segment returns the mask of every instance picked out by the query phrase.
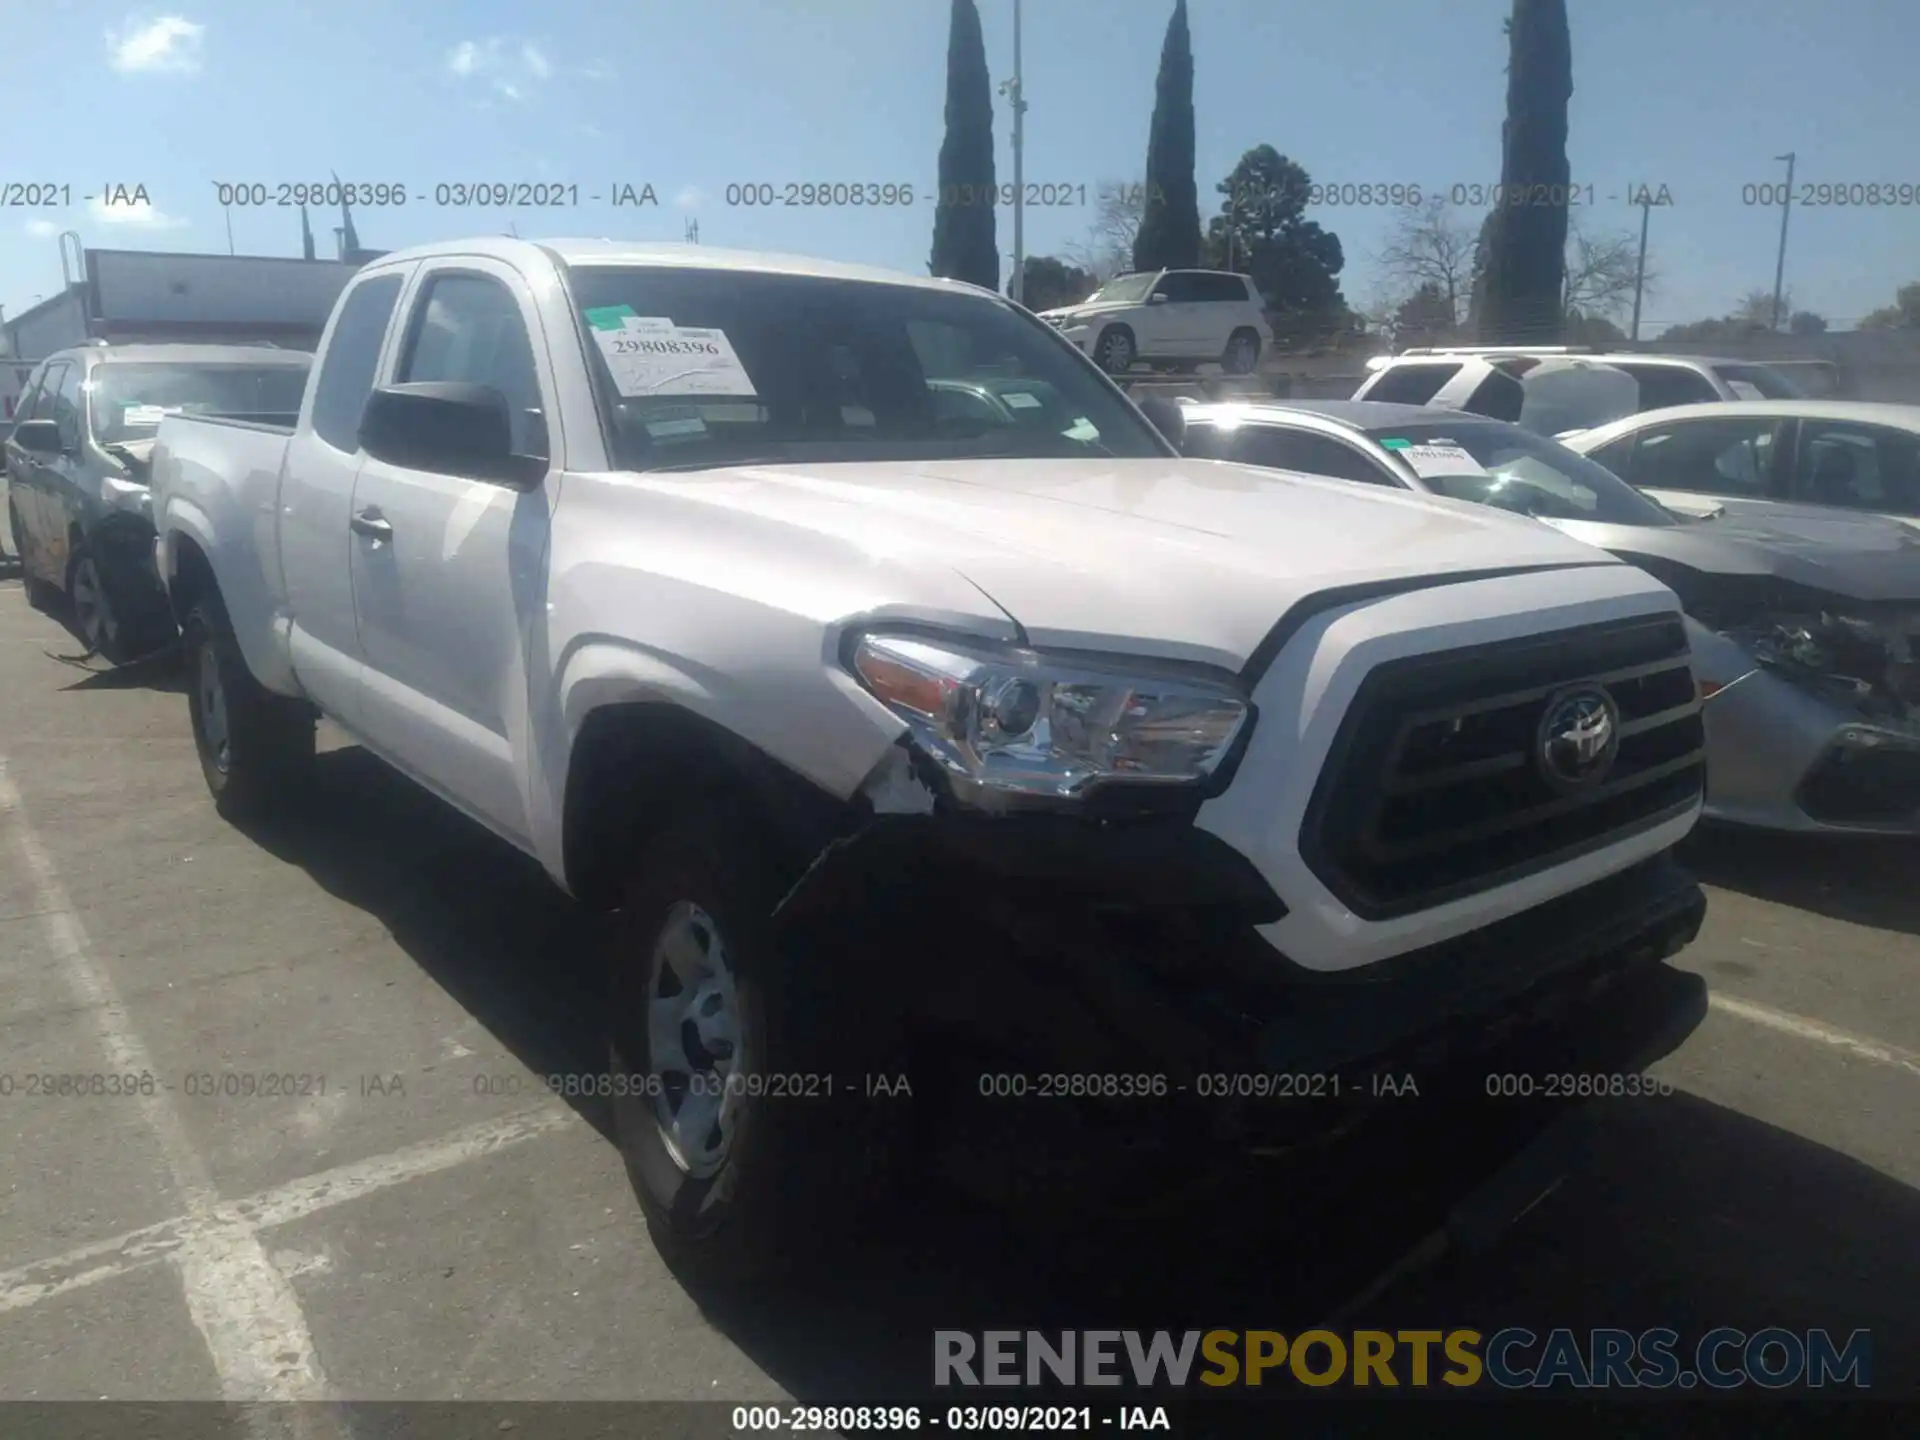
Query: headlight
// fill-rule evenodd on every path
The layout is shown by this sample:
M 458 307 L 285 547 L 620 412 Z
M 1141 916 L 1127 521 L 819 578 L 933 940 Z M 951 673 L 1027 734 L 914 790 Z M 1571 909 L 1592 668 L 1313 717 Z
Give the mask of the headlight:
M 1251 706 L 1233 682 L 1115 658 L 1081 659 L 988 645 L 893 634 L 858 635 L 847 658 L 863 686 L 908 725 L 914 741 L 950 775 L 958 794 L 981 803 L 1025 797 L 1070 801 L 1102 785 L 1189 786 L 1204 783 L 1229 755 L 1251 717 Z

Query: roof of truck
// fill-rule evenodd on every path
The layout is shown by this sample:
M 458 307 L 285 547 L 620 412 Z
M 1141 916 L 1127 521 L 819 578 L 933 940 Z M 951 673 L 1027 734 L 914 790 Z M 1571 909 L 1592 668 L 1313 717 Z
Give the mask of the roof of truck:
M 488 256 L 512 263 L 543 254 L 571 266 L 613 265 L 662 266 L 747 271 L 907 285 L 923 288 L 994 293 L 965 282 L 775 252 L 733 250 L 692 243 L 631 241 L 587 238 L 517 239 L 502 237 L 476 237 L 464 240 L 432 243 L 389 252 L 370 264 L 367 269 L 452 254 Z

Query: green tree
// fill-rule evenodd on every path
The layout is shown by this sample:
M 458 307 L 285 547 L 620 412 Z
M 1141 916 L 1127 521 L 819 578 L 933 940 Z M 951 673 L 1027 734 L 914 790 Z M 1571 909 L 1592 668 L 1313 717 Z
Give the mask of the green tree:
M 1520 343 L 1550 343 L 1562 332 L 1570 172 L 1567 156 L 1568 106 L 1573 88 L 1570 40 L 1565 0 L 1514 0 L 1507 28 L 1510 48 L 1506 116 L 1502 132 L 1501 202 L 1489 233 L 1481 331 L 1483 338 Z
M 1803 336 L 1824 333 L 1828 328 L 1828 320 L 1815 312 L 1802 310 L 1793 313 L 1790 318 L 1788 327 L 1792 334 Z
M 1194 71 L 1186 0 L 1177 0 L 1164 37 L 1146 160 L 1146 208 L 1134 243 L 1133 269 L 1137 271 L 1194 267 L 1199 263 L 1200 233 L 1195 167 Z
M 1897 329 L 1920 328 L 1920 280 L 1898 288 L 1894 305 L 1877 309 L 1859 321 L 1857 329 Z
M 1210 219 L 1204 256 L 1207 265 L 1248 275 L 1267 301 L 1278 338 L 1316 338 L 1346 323 L 1346 306 L 1337 280 L 1345 261 L 1339 237 L 1303 215 L 1311 184 L 1308 172 L 1268 144 L 1246 151 L 1230 175 L 1215 187 L 1222 198 L 1220 214 Z
M 1023 305 L 1034 312 L 1075 304 L 1084 299 L 1096 288 L 1095 278 L 1084 270 L 1054 256 L 1026 256 L 1024 264 L 1025 277 Z M 1012 277 L 1009 277 L 1008 294 L 1012 294 Z
M 1000 264 L 995 225 L 996 196 L 992 89 L 986 61 L 981 23 L 974 0 L 952 0 L 945 113 L 946 128 L 938 165 L 939 194 L 936 205 L 930 273 L 936 276 L 961 280 L 992 289 L 999 289 Z
M 1404 345 L 1444 343 L 1451 338 L 1455 322 L 1455 307 L 1438 281 L 1428 281 L 1423 283 L 1395 309 L 1391 321 L 1394 343 Z

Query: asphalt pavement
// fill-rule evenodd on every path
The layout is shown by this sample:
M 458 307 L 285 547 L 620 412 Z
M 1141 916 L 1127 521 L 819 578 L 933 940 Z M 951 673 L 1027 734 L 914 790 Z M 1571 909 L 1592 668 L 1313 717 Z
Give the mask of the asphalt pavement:
M 1291 1224 L 1283 1196 L 1232 1194 L 1188 1212 L 1135 1219 L 1112 1188 L 1074 1207 L 1064 1228 L 956 1185 L 870 1242 L 833 1283 L 745 1307 L 689 1293 L 652 1249 L 597 1102 L 556 1098 L 536 1078 L 598 1067 L 597 921 L 574 908 L 534 866 L 337 740 L 328 741 L 322 801 L 298 825 L 247 836 L 214 815 L 197 770 L 178 681 L 159 671 L 98 675 L 56 658 L 80 647 L 0 578 L 0 1037 L 0 1102 L 0 1399 L 857 1399 L 922 1391 L 933 1329 L 1064 1324 L 1299 1329 L 1366 1277 L 1407 1206 L 1387 1187 L 1339 1233 Z M 1444 1264 L 1375 1298 L 1354 1322 L 1391 1328 L 1869 1328 L 1877 1392 L 1920 1389 L 1920 865 L 1920 846 L 1822 843 L 1701 832 L 1686 854 L 1711 891 L 1706 931 L 1682 959 L 1710 981 L 1715 1006 L 1694 1038 L 1657 1069 L 1674 1094 L 1607 1102 L 1586 1164 L 1482 1258 Z M 27 1094 L 30 1075 L 136 1077 L 129 1094 Z

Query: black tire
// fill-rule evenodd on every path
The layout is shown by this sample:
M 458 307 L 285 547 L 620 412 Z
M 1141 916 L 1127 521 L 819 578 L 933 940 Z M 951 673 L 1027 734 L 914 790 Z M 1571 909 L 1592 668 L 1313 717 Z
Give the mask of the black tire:
M 870 1006 L 872 995 L 836 964 L 789 966 L 774 951 L 771 916 L 790 881 L 764 852 L 749 810 L 717 800 L 712 807 L 691 803 L 644 846 L 623 896 L 612 959 L 609 1053 L 615 1132 L 630 1178 L 660 1252 L 690 1285 L 730 1290 L 765 1284 L 831 1253 L 892 1197 L 905 1147 L 905 1102 L 864 1099 L 861 1086 L 878 1055 L 898 1056 L 890 1005 Z M 697 937 L 702 956 L 723 952 L 731 977 L 739 1047 L 729 1058 L 738 1068 L 723 1082 L 710 1073 L 706 1093 L 730 1087 L 731 1131 L 718 1162 L 686 1164 L 669 1145 L 663 1112 L 680 1113 L 654 1071 L 648 1010 L 652 996 L 685 993 L 656 963 L 656 945 L 680 922 Z M 683 1018 L 678 1029 L 680 1056 L 691 1056 L 698 1041 Z M 680 1080 L 681 1104 L 693 1088 Z
M 1226 374 L 1241 375 L 1252 373 L 1258 367 L 1261 350 L 1261 342 L 1257 333 L 1250 329 L 1237 330 L 1230 336 L 1222 355 L 1221 365 Z
M 191 725 L 202 772 L 218 812 L 231 821 L 254 820 L 295 803 L 305 791 L 315 751 L 315 716 L 310 706 L 264 689 L 248 669 L 224 612 L 216 600 L 202 600 L 189 615 L 182 637 Z M 209 682 L 217 682 L 224 716 L 224 745 L 209 727 Z
M 1132 333 L 1123 326 L 1116 325 L 1103 330 L 1095 345 L 1093 357 L 1102 370 L 1111 375 L 1123 374 L 1131 368 L 1137 356 Z
M 73 619 L 89 649 L 115 665 L 132 657 L 128 647 L 129 636 L 125 632 L 97 561 L 90 546 L 78 543 L 71 552 L 65 580 L 65 590 Z

